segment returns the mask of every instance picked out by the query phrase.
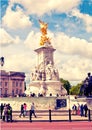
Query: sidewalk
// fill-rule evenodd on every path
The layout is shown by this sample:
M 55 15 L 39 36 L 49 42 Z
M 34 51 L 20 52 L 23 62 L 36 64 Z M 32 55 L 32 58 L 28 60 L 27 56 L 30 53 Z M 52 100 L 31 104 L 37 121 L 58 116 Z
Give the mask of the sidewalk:
M 54 116 L 50 119 L 52 119 L 52 121 L 69 121 L 69 116 Z M 76 115 L 72 115 L 71 120 L 74 121 L 88 121 L 88 117 L 83 117 Z M 32 120 L 33 121 L 42 121 L 40 120 L 45 121 L 49 122 L 49 117 L 47 116 L 38 116 L 38 114 L 36 119 L 33 115 Z M 29 117 L 24 117 L 18 118 L 20 117 L 16 117 L 12 119 L 16 120 L 20 120 L 20 121 L 24 120 L 25 121 L 29 121 Z

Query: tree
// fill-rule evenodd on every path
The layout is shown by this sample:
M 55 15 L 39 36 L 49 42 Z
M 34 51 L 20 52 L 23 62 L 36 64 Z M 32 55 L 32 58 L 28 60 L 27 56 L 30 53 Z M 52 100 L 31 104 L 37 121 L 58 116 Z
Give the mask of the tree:
M 80 83 L 75 86 L 72 86 L 70 90 L 70 94 L 73 95 L 79 95 L 81 86 L 83 84 Z
M 63 83 L 64 88 L 67 90 L 68 95 L 69 95 L 69 91 L 71 87 L 71 86 L 68 80 L 64 80 L 63 78 L 60 78 L 60 82 Z

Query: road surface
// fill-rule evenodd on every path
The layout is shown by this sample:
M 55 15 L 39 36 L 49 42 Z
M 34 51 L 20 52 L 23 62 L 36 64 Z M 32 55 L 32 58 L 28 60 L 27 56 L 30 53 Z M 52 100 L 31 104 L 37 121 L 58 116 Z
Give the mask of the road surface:
M 73 122 L 65 122 L 61 121 L 63 122 L 50 122 L 52 123 L 48 122 L 31 122 L 33 123 L 27 122 L 14 122 L 10 123 L 10 122 L 8 123 L 4 122 L 0 122 L 1 128 L 1 130 L 92 130 L 92 122 L 83 121 Z

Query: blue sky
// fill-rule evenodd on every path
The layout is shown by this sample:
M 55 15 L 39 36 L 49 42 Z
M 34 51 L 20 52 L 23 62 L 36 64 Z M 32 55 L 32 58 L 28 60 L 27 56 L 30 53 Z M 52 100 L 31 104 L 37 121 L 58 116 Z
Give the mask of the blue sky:
M 60 75 L 60 77 L 70 81 L 71 84 L 75 84 L 81 82 L 86 76 L 86 75 L 89 71 L 92 72 L 92 0 L 65 0 L 67 1 L 61 0 L 48 0 L 26 0 L 28 1 L 22 0 L 1 0 L 0 3 L 1 7 L 0 8 L 1 15 L 0 22 L 1 26 L 0 27 L 0 34 L 1 32 L 0 42 L 1 50 L 2 50 L 0 55 L 5 57 L 5 64 L 3 69 L 5 69 L 8 71 L 12 70 L 15 71 L 21 71 L 26 73 L 27 81 L 29 81 L 30 75 L 32 71 L 32 70 L 36 64 L 36 55 L 34 51 L 34 49 L 35 49 L 40 46 L 39 44 L 40 36 L 41 36 L 39 24 L 38 20 L 40 19 L 45 22 L 48 23 L 48 35 L 51 39 L 51 42 L 54 48 L 56 48 L 55 57 L 54 56 L 55 62 L 55 66 L 59 69 Z

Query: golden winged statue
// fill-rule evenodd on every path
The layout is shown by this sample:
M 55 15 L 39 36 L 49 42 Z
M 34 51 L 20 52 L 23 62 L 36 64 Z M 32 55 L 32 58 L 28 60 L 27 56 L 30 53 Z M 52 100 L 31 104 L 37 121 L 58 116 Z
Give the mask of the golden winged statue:
M 40 20 L 39 21 L 40 25 L 40 29 L 42 34 L 40 42 L 40 45 L 44 45 L 46 42 L 50 43 L 50 41 L 49 37 L 45 36 L 47 35 L 47 32 L 48 24 Z
M 48 24 L 43 22 L 44 21 L 39 20 L 40 25 L 40 29 L 42 33 L 42 35 L 46 35 L 47 34 L 47 30 Z

